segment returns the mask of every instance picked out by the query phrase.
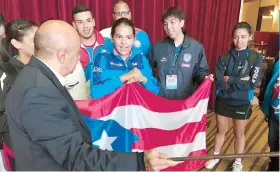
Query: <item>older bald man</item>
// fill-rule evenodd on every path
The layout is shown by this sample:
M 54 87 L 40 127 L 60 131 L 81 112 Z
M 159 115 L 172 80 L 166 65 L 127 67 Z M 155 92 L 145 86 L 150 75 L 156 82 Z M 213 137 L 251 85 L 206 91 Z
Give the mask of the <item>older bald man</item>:
M 16 170 L 25 171 L 44 171 L 75 170 L 79 171 L 90 170 L 122 170 L 126 170 L 135 171 L 148 169 L 149 170 L 159 170 L 178 163 L 169 160 L 163 155 L 152 150 L 144 153 L 120 153 L 109 151 L 104 151 L 97 148 L 93 148 L 90 133 L 80 116 L 79 112 L 73 100 L 65 88 L 65 76 L 73 72 L 78 61 L 80 43 L 80 39 L 76 31 L 70 25 L 65 22 L 56 20 L 51 20 L 42 24 L 35 36 L 35 56 L 31 59 L 29 64 L 22 70 L 11 89 L 6 100 L 6 109 L 13 147 L 16 158 Z

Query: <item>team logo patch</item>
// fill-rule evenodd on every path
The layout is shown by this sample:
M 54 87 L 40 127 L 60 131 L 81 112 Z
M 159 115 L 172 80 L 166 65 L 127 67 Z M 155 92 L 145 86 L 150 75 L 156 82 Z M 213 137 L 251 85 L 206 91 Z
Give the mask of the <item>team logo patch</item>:
M 191 54 L 185 53 L 183 58 L 184 62 L 188 63 L 189 62 L 190 62 L 192 57 Z
M 102 48 L 101 53 L 104 53 L 108 51 L 104 49 L 103 49 Z
M 188 68 L 190 67 L 190 64 L 183 63 L 182 62 L 181 67 Z
M 102 72 L 102 68 L 100 67 L 94 67 L 93 71 L 96 72 Z
M 111 62 L 110 63 L 111 66 L 122 67 L 123 65 L 124 64 Z
M 135 40 L 134 43 L 133 43 L 136 48 L 138 48 L 142 45 L 141 44 L 139 40 Z
M 167 58 L 166 57 L 162 57 L 160 61 L 163 62 L 167 62 Z

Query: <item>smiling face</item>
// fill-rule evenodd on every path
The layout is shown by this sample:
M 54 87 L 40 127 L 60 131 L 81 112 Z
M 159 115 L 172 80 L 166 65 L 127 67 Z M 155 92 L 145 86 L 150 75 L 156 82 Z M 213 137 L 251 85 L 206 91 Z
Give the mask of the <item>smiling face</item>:
M 181 20 L 173 16 L 171 16 L 165 19 L 163 25 L 164 23 L 164 29 L 167 35 L 172 39 L 176 39 L 176 37 L 178 37 L 182 32 L 182 28 L 184 25 L 184 20 Z
M 74 28 L 76 29 L 79 34 L 81 38 L 86 39 L 90 39 L 92 37 L 95 24 L 95 22 L 92 15 L 90 11 L 83 11 L 85 12 L 81 12 L 74 15 L 74 19 L 73 24 Z
M 130 55 L 134 40 L 135 40 L 135 36 L 133 32 L 133 28 L 131 26 L 121 23 L 123 24 L 118 25 L 115 29 L 115 31 L 113 36 L 113 40 L 116 51 L 125 59 L 130 56 Z

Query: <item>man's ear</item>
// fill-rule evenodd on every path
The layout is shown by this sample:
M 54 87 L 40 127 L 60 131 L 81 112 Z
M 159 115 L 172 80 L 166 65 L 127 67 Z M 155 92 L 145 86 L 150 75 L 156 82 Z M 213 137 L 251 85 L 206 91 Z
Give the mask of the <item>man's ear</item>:
M 93 23 L 93 27 L 95 27 L 95 20 L 96 19 L 92 18 Z
M 180 26 L 183 27 L 184 27 L 184 25 L 185 21 L 183 20 L 180 21 Z
M 114 13 L 112 13 L 113 20 L 115 21 L 116 20 L 115 17 Z
M 11 43 L 15 48 L 19 50 L 20 48 L 21 50 L 21 44 L 22 46 L 21 42 L 18 41 L 14 39 L 13 40 L 12 38 Z
M 76 25 L 74 21 L 72 21 L 72 25 L 76 30 Z
M 56 54 L 58 61 L 62 64 L 64 64 L 66 59 L 67 54 L 67 50 L 65 49 L 62 49 L 58 50 Z

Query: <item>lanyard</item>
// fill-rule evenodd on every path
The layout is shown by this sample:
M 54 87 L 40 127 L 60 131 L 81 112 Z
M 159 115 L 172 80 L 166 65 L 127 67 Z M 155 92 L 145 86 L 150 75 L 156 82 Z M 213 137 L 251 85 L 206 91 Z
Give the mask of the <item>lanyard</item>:
M 179 55 L 181 50 L 182 44 L 177 47 L 175 47 L 175 55 L 173 57 L 173 61 L 171 73 L 172 74 L 174 69 Z

